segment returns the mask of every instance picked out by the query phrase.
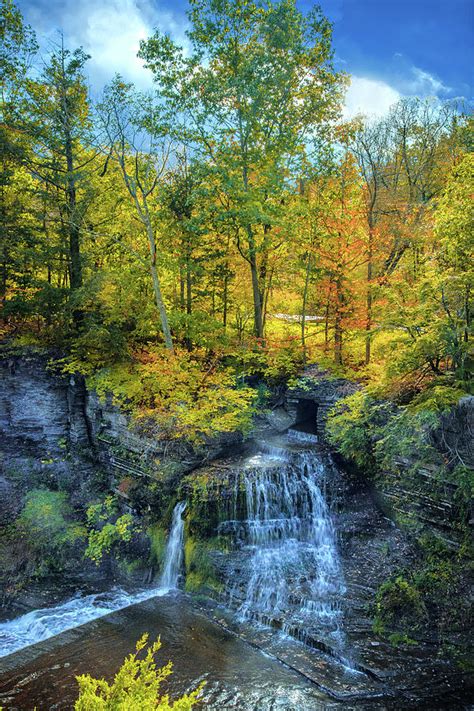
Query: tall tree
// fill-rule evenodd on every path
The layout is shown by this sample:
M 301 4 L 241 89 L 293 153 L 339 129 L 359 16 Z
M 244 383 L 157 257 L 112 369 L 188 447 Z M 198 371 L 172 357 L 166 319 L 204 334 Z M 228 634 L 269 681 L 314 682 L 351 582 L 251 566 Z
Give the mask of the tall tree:
M 423 248 L 423 235 L 425 231 L 425 221 L 430 208 L 442 189 L 453 145 L 450 135 L 456 113 L 453 106 L 433 101 L 411 98 L 402 100 L 392 108 L 388 116 L 377 121 L 363 120 L 351 143 L 351 149 L 356 159 L 364 187 L 368 241 L 365 363 L 369 364 L 371 353 L 371 334 L 375 294 L 374 286 L 377 281 L 388 282 L 405 254 L 411 250 L 413 254 L 413 269 L 416 270 Z
M 34 32 L 23 20 L 21 13 L 10 0 L 1 0 L 0 5 L 0 267 L 1 271 L 0 284 L 0 301 L 2 308 L 2 314 L 5 319 L 5 303 L 9 286 L 17 271 L 21 270 L 21 245 L 24 240 L 30 240 L 31 230 L 22 217 L 24 211 L 21 198 L 22 194 L 14 186 L 15 179 L 21 167 L 21 159 L 28 147 L 28 143 L 20 131 L 18 125 L 25 93 L 27 79 L 38 48 Z
M 116 77 L 114 81 L 106 88 L 102 102 L 98 105 L 98 115 L 103 134 L 102 147 L 107 154 L 104 172 L 107 168 L 108 161 L 112 159 L 118 164 L 125 185 L 147 237 L 149 248 L 148 266 L 151 274 L 156 305 L 160 316 L 161 326 L 166 346 L 172 353 L 173 344 L 159 271 L 160 246 L 156 230 L 157 223 L 150 203 L 155 197 L 166 173 L 173 143 L 169 136 L 168 125 L 163 112 L 152 96 L 137 93 L 131 84 L 124 83 L 120 77 Z
M 374 295 L 373 286 L 377 273 L 376 252 L 381 250 L 376 237 L 380 237 L 380 232 L 377 234 L 384 208 L 384 195 L 387 183 L 387 167 L 389 160 L 388 126 L 384 120 L 377 123 L 367 123 L 361 126 L 355 134 L 351 144 L 352 151 L 356 159 L 363 183 L 366 222 L 367 226 L 367 259 L 366 278 L 367 282 L 366 299 L 366 312 L 365 327 L 366 331 L 365 348 L 365 364 L 369 364 L 371 356 L 371 333 L 373 322 L 373 309 Z
M 386 187 L 385 210 L 390 221 L 391 239 L 390 249 L 383 264 L 381 276 L 389 277 L 396 268 L 406 251 L 411 248 L 415 250 L 413 263 L 415 272 L 419 247 L 419 237 L 423 232 L 423 221 L 434 200 L 440 196 L 453 156 L 450 138 L 456 114 L 456 108 L 449 103 L 441 104 L 433 99 L 406 98 L 394 105 L 386 119 L 386 127 L 389 152 L 384 179 Z
M 231 202 L 238 222 L 236 235 L 239 252 L 249 265 L 252 285 L 255 335 L 262 339 L 264 335 L 264 314 L 269 282 L 268 255 L 279 245 L 280 237 L 274 235 L 274 227 L 279 223 L 283 196 L 289 180 L 288 166 L 299 157 L 311 135 L 323 121 L 335 116 L 339 106 L 341 78 L 332 70 L 331 26 L 316 8 L 305 17 L 297 10 L 294 0 L 281 0 L 275 3 L 243 0 L 192 0 L 189 15 L 192 27 L 188 33 L 194 53 L 189 57 L 166 36 L 158 32 L 141 46 L 140 54 L 154 74 L 155 80 L 173 107 L 185 115 L 195 146 L 204 153 L 213 166 L 223 189 Z
M 359 318 L 356 312 L 358 271 L 367 262 L 367 245 L 364 221 L 364 205 L 359 176 L 353 157 L 347 149 L 334 168 L 333 176 L 322 178 L 317 193 L 318 198 L 317 213 L 321 238 L 316 249 L 318 261 L 325 275 L 328 307 L 333 312 L 334 354 L 334 362 L 339 365 L 343 363 L 343 352 L 344 334 L 351 321 L 359 326 Z
M 81 240 L 91 199 L 89 187 L 89 171 L 96 156 L 90 149 L 91 143 L 88 98 L 84 69 L 88 56 L 80 49 L 73 51 L 66 49 L 62 43 L 54 48 L 39 78 L 30 79 L 27 84 L 28 95 L 24 107 L 21 129 L 28 137 L 31 143 L 31 150 L 24 158 L 24 165 L 37 180 L 45 201 L 56 211 L 60 232 L 65 238 L 73 318 L 76 326 L 80 325 L 83 316 L 80 304 L 80 290 L 83 284 L 83 261 L 81 251 Z

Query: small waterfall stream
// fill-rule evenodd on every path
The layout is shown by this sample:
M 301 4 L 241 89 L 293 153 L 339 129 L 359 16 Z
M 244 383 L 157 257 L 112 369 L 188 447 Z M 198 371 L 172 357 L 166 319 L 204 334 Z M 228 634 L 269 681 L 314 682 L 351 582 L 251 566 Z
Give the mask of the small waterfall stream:
M 182 515 L 186 507 L 186 502 L 178 502 L 174 509 L 172 519 L 172 524 L 167 544 L 163 573 L 160 580 L 160 585 L 161 589 L 166 591 L 178 588 L 178 582 L 183 563 L 184 520 Z
M 151 598 L 164 595 L 171 590 L 176 589 L 183 560 L 183 537 L 184 523 L 182 515 L 186 505 L 184 501 L 175 506 L 166 549 L 164 569 L 159 586 L 145 589 L 130 594 L 118 586 L 109 591 L 87 595 L 78 595 L 56 606 L 32 611 L 0 625 L 0 658 L 28 646 L 114 612 Z

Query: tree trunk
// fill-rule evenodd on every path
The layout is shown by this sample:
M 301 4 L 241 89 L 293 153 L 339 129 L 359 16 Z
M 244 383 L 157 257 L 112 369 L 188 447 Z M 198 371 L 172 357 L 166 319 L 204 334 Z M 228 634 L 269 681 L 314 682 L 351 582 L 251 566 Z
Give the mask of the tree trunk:
M 327 354 L 329 347 L 329 325 L 330 303 L 330 291 L 328 291 L 325 308 L 325 326 L 324 330 L 325 336 L 325 343 L 324 350 Z
M 162 296 L 161 287 L 156 265 L 156 247 L 153 229 L 149 221 L 148 221 L 146 226 L 150 249 L 150 270 L 152 277 L 155 299 L 156 305 L 159 311 L 163 335 L 164 337 L 166 348 L 172 353 L 174 352 L 172 339 L 167 316 L 166 310 Z
M 190 259 L 188 255 L 186 265 L 186 311 L 187 315 L 191 315 L 192 311 L 192 280 Z
M 263 302 L 260 290 L 259 277 L 259 271 L 257 261 L 257 256 L 254 233 L 251 225 L 247 224 L 246 228 L 248 243 L 248 259 L 251 270 L 251 275 L 253 296 L 254 312 L 254 332 L 257 338 L 263 339 L 264 335 L 263 312 Z M 244 189 L 247 193 L 249 188 L 248 177 L 248 170 L 247 161 L 245 157 L 242 169 L 242 177 Z M 241 140 L 242 153 L 245 155 L 246 151 Z
M 303 360 L 306 364 L 306 347 L 305 338 L 306 316 L 306 311 L 309 283 L 311 271 L 311 254 L 308 254 L 308 258 L 306 268 L 304 288 L 303 295 L 302 303 L 301 324 L 301 340 L 303 351 Z
M 64 106 L 65 141 L 64 145 L 67 168 L 66 193 L 66 198 L 68 218 L 69 251 L 70 259 L 70 286 L 72 290 L 82 287 L 82 270 L 80 250 L 80 231 L 77 223 L 76 206 L 76 191 L 72 140 L 66 106 Z
M 82 275 L 82 269 L 80 247 L 80 230 L 77 222 L 76 207 L 76 193 L 72 141 L 66 115 L 65 142 L 65 151 L 67 167 L 66 196 L 68 226 L 69 250 L 69 264 L 70 288 L 72 292 L 82 287 L 83 282 Z M 81 308 L 74 308 L 72 315 L 74 325 L 78 328 L 82 324 L 84 315 Z
M 368 250 L 367 273 L 367 286 L 366 309 L 366 328 L 365 351 L 365 363 L 367 366 L 370 362 L 371 356 L 371 339 L 372 317 L 372 289 L 373 267 L 373 227 L 369 225 L 369 239 Z
M 264 339 L 263 312 L 259 280 L 259 273 L 257 263 L 255 246 L 253 232 L 251 226 L 247 227 L 249 247 L 249 252 L 253 295 L 254 315 L 254 331 L 257 338 Z
M 469 335 L 471 324 L 471 309 L 470 288 L 467 284 L 465 294 L 465 302 L 464 306 L 465 310 L 465 319 L 464 338 L 464 342 L 467 343 L 469 342 Z
M 337 365 L 342 365 L 342 348 L 343 338 L 342 319 L 343 297 L 341 284 L 339 278 L 336 282 L 336 299 L 335 320 L 334 343 L 334 360 Z
M 184 270 L 182 265 L 180 265 L 180 273 L 179 277 L 180 289 L 180 309 L 184 314 L 185 308 L 185 287 L 184 274 Z
M 223 323 L 224 333 L 226 330 L 227 325 L 228 307 L 228 277 L 227 272 L 224 277 L 223 286 Z

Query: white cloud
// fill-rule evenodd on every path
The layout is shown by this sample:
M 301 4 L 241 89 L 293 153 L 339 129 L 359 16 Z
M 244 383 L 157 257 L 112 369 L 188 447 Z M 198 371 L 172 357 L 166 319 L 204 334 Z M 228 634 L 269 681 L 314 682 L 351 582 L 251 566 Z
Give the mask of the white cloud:
M 82 43 L 84 48 L 91 56 L 90 71 L 95 77 L 107 81 L 115 73 L 119 73 L 128 79 L 142 85 L 150 82 L 148 74 L 143 68 L 141 60 L 136 56 L 139 49 L 140 40 L 145 39 L 151 34 L 151 29 L 136 4 L 133 0 L 110 0 L 104 3 L 99 3 L 88 12 L 85 26 L 76 30 L 74 38 L 77 44 Z
M 369 117 L 379 117 L 387 114 L 391 106 L 397 102 L 401 97 L 400 93 L 390 85 L 380 80 L 376 80 L 353 75 L 351 78 L 351 84 L 347 91 L 343 113 L 344 119 L 349 119 L 359 114 L 363 114 Z
M 403 94 L 407 95 L 423 97 L 429 97 L 450 94 L 454 91 L 437 76 L 426 70 L 413 64 L 409 57 L 398 52 L 393 55 L 391 70 L 392 81 Z
M 347 91 L 343 113 L 344 119 L 350 119 L 359 114 L 363 114 L 370 118 L 376 118 L 386 115 L 392 105 L 396 103 L 403 96 L 415 95 L 420 97 L 437 96 L 451 92 L 450 87 L 446 85 L 437 77 L 427 71 L 408 63 L 400 53 L 393 56 L 398 60 L 402 60 L 402 71 L 398 70 L 398 76 L 392 78 L 393 83 L 389 84 L 385 81 L 362 76 L 352 75 L 351 84 Z
M 115 73 L 121 73 L 125 79 L 135 82 L 141 89 L 151 85 L 151 74 L 144 68 L 141 60 L 137 58 L 140 41 L 150 36 L 155 28 L 170 34 L 179 44 L 186 44 L 185 30 L 187 22 L 170 11 L 157 9 L 152 0 L 63 0 L 57 3 L 53 2 L 42 8 L 29 3 L 25 9 L 28 21 L 32 23 L 46 39 L 57 41 L 57 29 L 63 31 L 67 46 L 73 49 L 80 45 L 91 57 L 87 67 L 94 88 L 98 89 L 112 78 Z
M 441 93 L 445 93 L 451 91 L 450 87 L 446 85 L 440 80 L 428 72 L 416 66 L 412 66 L 411 71 L 413 78 L 407 82 L 407 87 L 410 93 L 422 96 L 435 96 Z

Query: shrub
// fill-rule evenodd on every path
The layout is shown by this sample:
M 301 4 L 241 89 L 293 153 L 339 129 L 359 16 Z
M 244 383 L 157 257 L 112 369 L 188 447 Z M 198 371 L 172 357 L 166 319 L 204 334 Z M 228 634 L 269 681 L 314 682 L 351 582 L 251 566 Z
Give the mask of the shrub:
M 121 544 L 130 542 L 134 532 L 133 519 L 130 514 L 117 515 L 117 505 L 113 498 L 109 496 L 101 503 L 90 506 L 87 512 L 87 521 L 89 530 L 88 537 L 88 544 L 85 552 L 85 556 L 91 559 L 97 566 L 101 563 L 104 555 Z
M 111 684 L 103 679 L 96 679 L 87 674 L 76 677 L 79 685 L 79 697 L 75 703 L 75 711 L 188 711 L 199 702 L 199 698 L 203 685 L 171 703 L 168 695 L 160 696 L 160 687 L 162 683 L 172 672 L 172 666 L 171 662 L 160 668 L 156 667 L 154 656 L 162 646 L 159 639 L 148 647 L 143 659 L 138 659 L 138 654 L 145 648 L 148 637 L 145 633 L 136 644 L 136 652 L 129 655 L 125 660 Z
M 326 428 L 329 440 L 334 447 L 347 459 L 354 461 L 359 468 L 370 475 L 375 473 L 376 469 L 375 448 L 376 439 L 380 437 L 390 409 L 389 405 L 374 399 L 365 392 L 361 390 L 339 401 L 329 413 Z
M 384 634 L 387 628 L 401 627 L 403 629 L 408 624 L 415 630 L 427 617 L 427 611 L 419 590 L 416 586 L 400 575 L 393 580 L 389 580 L 383 583 L 379 588 L 376 595 L 376 614 L 374 624 L 374 631 L 379 634 Z
M 84 375 L 90 375 L 105 365 L 112 365 L 118 361 L 123 360 L 127 355 L 127 346 L 124 333 L 117 324 L 90 323 L 85 331 L 75 338 L 70 347 L 68 356 L 50 363 L 55 369 L 59 368 L 62 372 L 75 374 L 80 373 Z
M 216 362 L 207 363 L 185 352 L 171 355 L 161 348 L 141 353 L 133 364 L 115 366 L 98 372 L 90 381 L 90 385 L 95 388 L 100 396 L 112 394 L 116 402 L 128 408 L 137 423 L 149 433 L 175 438 L 184 437 L 196 443 L 200 442 L 206 437 L 219 433 L 248 430 L 251 424 L 255 392 L 249 387 L 238 387 L 235 376 L 230 369 L 224 369 Z
M 452 480 L 458 485 L 454 497 L 454 502 L 459 518 L 464 521 L 467 519 L 471 511 L 472 502 L 474 498 L 474 468 L 459 464 L 453 470 L 451 474 Z
M 265 347 L 256 342 L 253 348 L 247 348 L 237 352 L 233 358 L 238 372 L 245 377 L 256 376 L 272 387 L 288 382 L 294 382 L 304 366 L 304 356 L 298 337 L 283 345 L 276 343 L 274 345 Z
M 442 465 L 442 461 L 431 442 L 431 432 L 439 425 L 439 415 L 432 411 L 424 409 L 413 412 L 406 408 L 402 408 L 392 416 L 386 426 L 380 430 L 378 440 L 375 446 L 375 456 L 380 468 L 387 470 L 393 469 L 395 459 L 400 457 L 414 460 L 413 464 L 425 465 L 431 463 Z
M 413 461 L 413 466 L 433 463 L 441 466 L 443 461 L 433 445 L 431 434 L 439 426 L 440 413 L 457 401 L 460 391 L 448 388 L 439 390 L 435 387 L 431 392 L 415 398 L 409 406 L 396 408 L 391 402 L 377 400 L 362 390 L 339 401 L 329 413 L 327 424 L 327 431 L 330 442 L 346 459 L 351 460 L 364 472 L 373 474 L 377 471 L 389 471 L 394 469 L 398 458 L 407 458 Z
M 459 399 L 467 394 L 463 389 L 440 384 L 435 384 L 415 396 L 409 406 L 409 411 L 418 412 L 427 410 L 431 412 L 440 413 L 445 412 L 449 410 L 458 403 Z

